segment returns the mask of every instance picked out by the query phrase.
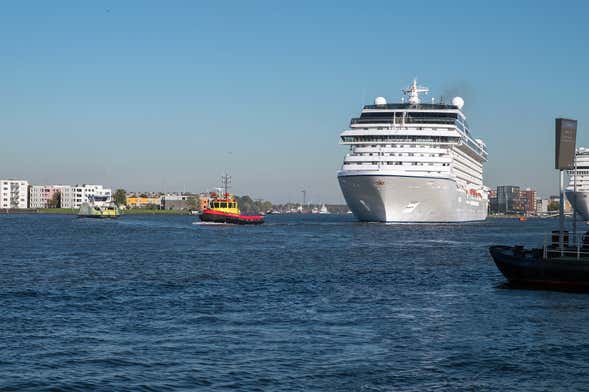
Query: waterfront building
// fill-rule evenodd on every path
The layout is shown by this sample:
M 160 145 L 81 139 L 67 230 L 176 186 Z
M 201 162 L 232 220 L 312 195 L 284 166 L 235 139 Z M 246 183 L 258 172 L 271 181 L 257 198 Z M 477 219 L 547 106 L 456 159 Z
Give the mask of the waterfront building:
M 539 213 L 547 213 L 548 211 L 549 200 L 547 199 L 537 199 L 536 202 L 536 212 Z
M 502 185 L 497 187 L 496 191 L 497 197 L 497 213 L 509 214 L 518 213 L 523 210 L 521 203 L 520 194 L 520 186 Z
M 201 210 L 208 206 L 208 196 L 203 194 L 202 195 L 194 194 L 165 194 L 161 199 L 161 209 L 168 210 L 189 210 L 194 209 Z
M 450 103 L 423 103 L 419 94 L 429 92 L 427 88 L 418 86 L 414 80 L 410 87 L 403 90 L 406 96 L 401 103 L 388 103 L 384 97 L 377 97 L 372 105 L 364 106 L 359 117 L 352 119 L 348 128 L 341 133 L 341 144 L 350 146 L 337 177 L 343 194 L 349 208 L 360 221 L 402 222 L 456 222 L 485 220 L 488 212 L 488 188 L 483 185 L 483 166 L 487 159 L 487 147 L 482 140 L 474 137 L 469 128 L 463 111 L 464 99 L 455 96 Z
M 208 195 L 204 194 L 200 194 L 202 195 L 199 195 L 199 211 L 201 211 L 208 207 L 209 203 L 209 199 Z
M 489 213 L 491 214 L 495 214 L 498 212 L 497 199 L 497 193 L 496 189 L 490 189 L 488 193 L 489 207 Z
M 105 200 L 110 201 L 112 197 L 112 190 L 108 188 L 105 188 L 101 185 L 95 185 L 84 184 L 73 186 L 73 208 L 79 208 L 82 203 L 89 202 L 92 198 L 96 197 L 105 198 Z
M 8 179 L 6 180 L 0 180 L 0 208 L 7 209 L 24 209 L 28 208 L 28 181 L 24 180 L 16 180 Z
M 48 208 L 52 200 L 57 192 L 60 196 L 60 208 L 74 208 L 74 194 L 73 187 L 68 185 L 33 185 L 29 187 L 29 208 Z
M 536 205 L 536 191 L 529 188 L 524 190 L 520 190 L 520 202 L 524 212 L 527 213 L 536 213 L 537 210 Z
M 130 208 L 144 208 L 150 206 L 157 206 L 159 209 L 161 202 L 161 197 L 153 197 L 131 196 L 127 198 L 127 206 Z
M 189 208 L 188 195 L 170 194 L 165 194 L 161 199 L 161 209 L 168 210 L 186 210 Z

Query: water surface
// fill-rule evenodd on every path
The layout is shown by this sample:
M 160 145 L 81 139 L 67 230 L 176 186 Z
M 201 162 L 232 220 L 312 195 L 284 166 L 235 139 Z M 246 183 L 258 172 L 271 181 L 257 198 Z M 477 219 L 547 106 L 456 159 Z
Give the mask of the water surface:
M 544 233 L 557 225 L 556 220 L 492 220 L 479 224 L 451 225 L 389 225 L 356 223 L 351 216 L 269 216 L 265 225 L 252 227 L 201 225 L 189 216 L 125 216 L 115 221 L 79 219 L 71 216 L 31 215 L 0 215 L 0 391 L 53 391 L 330 390 L 384 391 L 399 390 L 586 390 L 589 383 L 589 342 L 586 331 L 589 324 L 589 295 L 505 289 L 504 280 L 486 252 L 490 243 L 540 245 Z

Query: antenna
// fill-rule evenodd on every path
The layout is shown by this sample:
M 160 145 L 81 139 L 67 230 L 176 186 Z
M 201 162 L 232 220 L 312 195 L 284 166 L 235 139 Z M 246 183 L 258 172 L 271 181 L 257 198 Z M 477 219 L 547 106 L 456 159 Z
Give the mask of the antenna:
M 224 197 L 228 197 L 229 196 L 229 192 L 228 191 L 230 186 L 231 180 L 231 176 L 229 176 L 226 172 L 225 174 L 222 178 L 224 193 Z
M 429 92 L 429 88 L 417 85 L 417 80 L 413 78 L 413 81 L 411 85 L 407 88 L 402 90 L 403 93 L 408 96 L 408 102 L 415 105 L 420 103 L 421 101 L 419 95 L 421 93 L 428 94 Z

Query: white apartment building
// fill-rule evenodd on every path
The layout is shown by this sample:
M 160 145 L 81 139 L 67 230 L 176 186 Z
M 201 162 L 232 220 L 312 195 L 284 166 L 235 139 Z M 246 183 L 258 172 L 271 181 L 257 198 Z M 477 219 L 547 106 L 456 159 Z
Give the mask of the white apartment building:
M 66 185 L 34 185 L 30 187 L 29 198 L 29 204 L 30 208 L 47 208 L 55 193 L 60 192 L 61 208 L 74 208 L 74 191 L 72 186 Z
M 73 208 L 79 208 L 82 203 L 90 201 L 91 198 L 96 197 L 106 197 L 109 202 L 112 197 L 112 190 L 108 188 L 105 188 L 101 185 L 93 185 L 83 184 L 81 185 L 76 185 L 72 187 L 73 197 Z
M 7 209 L 26 209 L 28 206 L 28 182 L 24 180 L 0 180 L 0 208 Z

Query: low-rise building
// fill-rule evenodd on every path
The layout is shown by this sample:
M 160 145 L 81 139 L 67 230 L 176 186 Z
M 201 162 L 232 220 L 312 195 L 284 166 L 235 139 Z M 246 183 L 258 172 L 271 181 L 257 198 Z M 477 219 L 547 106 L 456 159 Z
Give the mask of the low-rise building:
M 539 213 L 547 213 L 548 211 L 549 200 L 547 199 L 537 199 L 536 202 L 536 211 Z
M 81 204 L 87 202 L 91 199 L 96 196 L 105 197 L 110 201 L 112 197 L 112 190 L 108 188 L 105 188 L 101 185 L 95 185 L 83 184 L 73 186 L 73 208 L 79 208 Z
M 74 208 L 74 192 L 72 186 L 66 185 L 33 185 L 29 187 L 29 204 L 30 208 L 48 208 L 57 193 L 59 193 L 59 206 L 62 208 Z
M 127 206 L 130 208 L 144 208 L 148 206 L 155 206 L 159 207 L 161 203 L 161 197 L 146 197 L 136 196 L 127 197 Z
M 188 197 L 187 195 L 169 194 L 165 194 L 161 199 L 161 209 L 168 210 L 185 210 L 189 209 Z
M 199 197 L 199 211 L 203 211 L 204 209 L 208 208 L 209 203 L 209 199 L 208 195 L 204 194 L 201 194 Z
M 28 208 L 28 181 L 24 180 L 13 180 L 9 179 L 7 180 L 0 180 L 0 208 L 7 209 L 24 209 Z
M 192 210 L 194 209 L 201 210 L 208 205 L 208 198 L 206 195 L 190 194 L 165 194 L 161 199 L 161 209 L 168 210 Z

